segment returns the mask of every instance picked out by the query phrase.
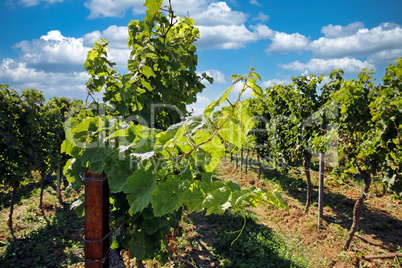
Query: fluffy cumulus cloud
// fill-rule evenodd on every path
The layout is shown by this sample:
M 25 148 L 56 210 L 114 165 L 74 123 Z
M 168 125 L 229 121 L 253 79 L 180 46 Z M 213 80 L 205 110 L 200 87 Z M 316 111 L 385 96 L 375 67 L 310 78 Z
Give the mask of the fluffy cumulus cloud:
M 316 73 L 328 72 L 335 68 L 340 68 L 347 72 L 356 73 L 360 71 L 364 68 L 375 69 L 376 66 L 390 63 L 402 55 L 402 29 L 401 25 L 390 23 L 383 23 L 378 26 L 371 29 L 365 28 L 363 23 L 359 22 L 355 22 L 345 26 L 337 25 L 330 25 L 322 27 L 321 31 L 324 35 L 324 37 L 311 41 L 298 34 L 290 35 L 276 33 L 266 51 L 269 54 L 286 53 L 290 51 L 300 51 L 305 50 L 313 52 L 314 58 L 305 63 L 297 61 L 286 64 L 279 64 L 279 66 L 287 70 Z
M 202 12 L 193 16 L 197 25 L 211 26 L 218 25 L 237 25 L 243 23 L 247 20 L 246 15 L 242 12 L 234 11 L 228 6 L 226 2 L 216 2 L 210 4 L 205 11 Z
M 263 5 L 256 0 L 250 0 L 250 2 L 249 0 L 250 4 L 258 6 L 262 6 Z
M 309 73 L 318 74 L 325 72 L 329 72 L 333 69 L 341 69 L 349 73 L 356 73 L 360 72 L 364 68 L 375 69 L 374 65 L 366 61 L 363 62 L 354 58 L 343 57 L 345 58 L 327 59 L 319 59 L 315 58 L 310 60 L 306 63 L 302 63 L 298 61 L 295 61 L 288 64 L 279 64 L 280 67 L 288 70 L 301 72 L 307 74 Z
M 243 90 L 243 82 L 239 82 L 235 84 L 234 83 L 232 91 L 229 93 L 228 98 L 232 103 L 237 100 L 241 91 Z M 244 100 L 252 97 L 252 92 L 253 92 L 251 88 L 247 88 L 243 93 L 242 92 L 241 99 Z M 225 102 L 223 106 L 225 106 L 229 104 L 228 102 Z M 257 84 L 261 85 L 258 83 L 257 83 Z
M 102 32 L 96 31 L 87 34 L 80 38 L 68 37 L 63 36 L 61 32 L 57 30 L 51 31 L 37 39 L 29 41 L 23 41 L 13 46 L 19 50 L 19 57 L 21 62 L 25 63 L 28 67 L 46 71 L 55 72 L 84 71 L 83 65 L 86 59 L 87 53 L 93 46 L 94 41 L 95 43 L 100 38 L 104 38 L 109 40 L 109 47 L 108 54 L 111 60 L 117 63 L 118 67 L 123 68 L 129 56 L 129 51 L 126 44 L 127 35 L 127 31 L 126 27 L 111 26 Z
M 185 15 L 194 18 L 196 25 L 200 30 L 200 38 L 196 45 L 200 49 L 235 49 L 244 47 L 247 43 L 256 41 L 262 39 L 266 39 L 272 35 L 272 30 L 265 25 L 259 24 L 246 27 L 245 24 L 249 15 L 243 12 L 234 10 L 224 1 L 202 0 L 177 0 L 172 3 L 175 14 Z M 90 10 L 90 14 L 89 18 L 106 17 L 116 17 L 123 16 L 126 10 L 132 9 L 133 13 L 141 13 L 145 12 L 142 0 L 89 0 L 85 2 L 85 6 Z M 253 20 L 263 22 L 268 21 L 269 17 L 261 12 Z M 165 6 L 169 4 L 169 0 L 165 0 L 163 4 Z M 258 4 L 258 1 L 252 1 L 251 4 Z M 92 39 L 95 39 L 96 35 L 92 33 Z
M 313 41 L 309 46 L 315 57 L 327 58 L 332 57 L 369 57 L 377 53 L 397 49 L 401 49 L 402 39 L 402 27 L 399 25 L 391 23 L 384 23 L 371 29 L 364 28 L 361 23 L 354 23 L 345 27 L 335 26 L 331 25 L 323 28 L 323 32 L 326 36 Z
M 193 111 L 194 116 L 195 115 L 199 115 L 204 113 L 203 112 L 206 106 L 208 106 L 211 102 L 211 100 L 209 98 L 202 95 L 198 95 L 197 98 L 197 102 L 186 107 L 188 111 Z
M 355 22 L 346 26 L 334 25 L 323 26 L 321 31 L 325 36 L 311 42 L 309 38 L 297 33 L 290 34 L 279 32 L 274 32 L 273 37 L 270 38 L 272 42 L 266 50 L 267 54 L 285 54 L 291 52 L 300 52 L 304 50 L 312 52 L 315 58 L 328 59 L 336 59 L 348 57 L 366 57 L 370 63 L 375 63 L 381 60 L 381 57 L 388 59 L 392 59 L 402 48 L 402 26 L 392 23 L 384 23 L 371 29 L 365 28 L 363 23 L 359 22 Z
M 267 54 L 286 54 L 292 52 L 306 50 L 308 47 L 309 42 L 309 38 L 306 37 L 298 33 L 289 34 L 281 32 L 274 32 L 272 39 L 271 37 L 272 42 L 268 47 L 266 50 Z
M 29 7 L 38 5 L 42 3 L 49 4 L 60 3 L 64 1 L 62 0 L 9 0 L 5 2 L 7 3 L 5 4 L 12 5 L 20 5 L 24 7 Z
M 64 36 L 60 31 L 56 30 L 51 31 L 37 39 L 17 43 L 14 47 L 19 50 L 19 60 L 9 58 L 3 59 L 0 63 L 0 81 L 10 85 L 15 88 L 24 88 L 31 87 L 44 91 L 45 96 L 57 95 L 61 96 L 85 98 L 86 94 L 85 84 L 88 78 L 83 66 L 88 52 L 99 38 L 109 39 L 108 54 L 109 59 L 117 63 L 115 69 L 125 71 L 126 65 L 130 52 L 127 47 L 127 27 L 110 26 L 103 31 L 95 31 L 78 38 Z
M 394 49 L 390 49 L 377 52 L 373 54 L 368 57 L 368 62 L 369 62 L 373 64 L 388 64 L 392 62 L 395 62 L 395 59 L 402 57 L 402 48 L 398 48 Z
M 200 38 L 197 42 L 197 47 L 200 49 L 235 49 L 244 47 L 247 43 L 256 41 L 261 39 L 265 39 L 269 38 L 273 34 L 272 30 L 265 25 L 259 24 L 255 26 L 248 28 L 243 24 L 241 25 L 221 25 L 209 27 L 207 26 L 199 26 L 200 32 Z
M 328 38 L 337 38 L 341 37 L 350 36 L 356 34 L 359 30 L 364 28 L 364 24 L 360 22 L 355 22 L 346 26 L 336 25 L 335 26 L 331 24 L 327 26 L 322 27 L 321 33 L 322 33 Z
M 268 21 L 270 17 L 262 12 L 259 12 L 257 16 L 252 19 L 254 21 L 259 21 L 264 22 Z
M 225 74 L 218 70 L 214 70 L 213 69 L 205 71 L 206 74 L 214 79 L 214 84 L 225 84 L 227 83 Z M 205 83 L 207 85 L 209 85 L 209 82 L 205 80 L 202 82 Z M 200 75 L 202 74 L 197 74 Z
M 86 94 L 85 84 L 89 77 L 85 72 L 69 72 L 65 73 L 47 72 L 30 68 L 24 63 L 9 59 L 3 59 L 0 65 L 0 81 L 16 89 L 27 88 L 35 88 L 44 92 L 45 96 L 50 97 L 56 95 L 72 98 L 78 98 L 82 99 L 85 98 Z
M 134 14 L 137 14 L 145 12 L 145 8 L 143 6 L 144 0 L 87 0 L 84 4 L 90 11 L 88 18 L 92 19 L 100 17 L 120 17 L 124 16 L 127 9 L 131 9 Z
M 56 31 L 51 31 L 46 35 L 42 36 L 38 39 L 30 41 L 23 41 L 13 46 L 19 50 L 20 60 L 25 63 L 29 67 L 47 71 L 69 71 L 80 68 L 83 69 L 83 63 L 85 62 L 86 54 L 88 49 L 83 46 L 83 39 L 81 38 L 64 37 L 59 31 L 55 30 Z
M 274 85 L 278 85 L 283 84 L 283 85 L 287 84 L 291 84 L 293 82 L 289 79 L 285 79 L 283 80 L 277 79 L 273 79 L 271 80 L 263 81 L 262 83 L 262 87 L 263 89 L 274 86 Z
M 200 38 L 196 45 L 200 49 L 235 49 L 244 47 L 248 43 L 267 38 L 272 35 L 272 30 L 265 25 L 259 23 L 256 25 L 245 26 L 248 15 L 240 11 L 233 10 L 225 1 L 199 0 L 197 1 L 193 0 L 180 0 L 174 2 L 174 9 L 178 8 L 176 14 L 188 14 L 195 19 L 196 26 L 200 29 Z M 262 13 L 258 15 L 257 19 L 263 22 L 270 18 Z
M 87 0 L 84 4 L 86 8 L 88 8 L 90 12 L 89 18 L 92 19 L 100 17 L 120 17 L 124 16 L 127 10 L 131 10 L 132 14 L 138 14 L 145 13 L 146 9 L 143 5 L 145 0 Z M 224 12 L 225 9 L 221 9 L 227 3 L 223 2 L 225 4 L 219 4 L 220 2 L 214 3 L 217 1 L 205 0 L 175 0 L 172 4 L 173 9 L 175 12 L 175 14 L 182 15 L 188 15 L 188 14 L 192 17 L 202 14 L 203 12 L 207 12 L 211 13 L 218 11 Z M 163 6 L 168 6 L 170 1 L 164 0 Z M 212 3 L 213 3 L 212 7 L 207 7 Z M 209 19 L 204 17 L 207 21 Z

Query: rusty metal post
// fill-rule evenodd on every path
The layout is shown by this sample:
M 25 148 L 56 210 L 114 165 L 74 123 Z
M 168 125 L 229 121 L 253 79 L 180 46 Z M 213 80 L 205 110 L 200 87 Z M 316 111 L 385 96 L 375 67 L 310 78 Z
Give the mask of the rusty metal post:
M 109 219 L 109 187 L 107 179 L 104 173 L 100 174 L 95 173 L 91 173 L 86 170 L 84 178 L 85 186 L 85 217 L 84 222 L 85 234 L 84 238 L 85 244 L 85 268 L 104 268 L 109 267 L 108 251 L 110 247 L 109 236 L 110 236 Z

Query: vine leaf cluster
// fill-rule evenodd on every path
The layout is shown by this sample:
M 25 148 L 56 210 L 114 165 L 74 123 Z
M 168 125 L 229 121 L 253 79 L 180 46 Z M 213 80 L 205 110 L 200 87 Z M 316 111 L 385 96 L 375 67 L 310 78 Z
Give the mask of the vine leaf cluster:
M 85 67 L 91 77 L 86 85 L 91 94 L 104 90 L 103 103 L 92 103 L 65 122 L 66 138 L 62 145 L 62 151 L 71 156 L 64 169 L 70 182 L 77 189 L 82 186 L 81 174 L 84 169 L 91 173 L 103 173 L 107 175 L 111 193 L 113 228 L 124 227 L 112 244 L 113 248 L 129 248 L 132 257 L 139 259 L 155 258 L 164 263 L 169 255 L 166 237 L 176 231 L 184 209 L 188 212 L 206 210 L 207 214 L 222 214 L 226 209 L 265 204 L 280 208 L 288 208 L 278 191 L 272 192 L 254 187 L 245 190 L 233 182 L 218 181 L 214 177 L 214 171 L 224 155 L 227 143 L 235 151 L 247 143 L 247 134 L 253 126 L 250 113 L 240 103 L 240 98 L 245 90 L 253 90 L 253 95 L 262 95 L 262 89 L 255 83 L 260 77 L 252 67 L 248 74 L 233 76 L 233 84 L 219 98 L 206 108 L 203 115 L 189 116 L 185 106 L 195 101 L 196 95 L 205 87 L 200 81 L 204 79 L 213 82 L 205 73 L 201 75 L 196 74 L 197 57 L 194 43 L 199 36 L 198 29 L 194 27 L 194 19 L 173 16 L 172 8 L 168 7 L 170 19 L 161 10 L 162 1 L 148 1 L 144 4 L 148 9 L 143 21 L 131 21 L 128 25 L 129 36 L 128 45 L 131 49 L 127 74 L 121 74 L 113 69 L 114 63 L 107 59 L 107 40 L 101 40 L 89 51 Z M 236 83 L 242 83 L 242 89 L 236 101 L 227 109 L 221 108 L 221 117 L 213 117 L 212 113 L 228 100 L 228 96 Z M 80 201 L 74 204 L 80 209 Z

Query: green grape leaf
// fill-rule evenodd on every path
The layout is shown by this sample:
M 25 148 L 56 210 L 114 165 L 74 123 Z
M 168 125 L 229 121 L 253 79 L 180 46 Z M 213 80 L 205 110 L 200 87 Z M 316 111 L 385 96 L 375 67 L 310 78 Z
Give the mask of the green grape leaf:
M 152 198 L 151 195 L 152 191 L 154 191 L 156 187 L 156 177 L 151 171 L 147 170 L 137 170 L 131 176 L 127 178 L 127 182 L 124 186 L 123 191 L 128 194 L 127 197 L 130 207 L 129 213 L 132 215 L 137 212 L 141 211 L 146 207 L 147 207 Z
M 213 180 L 212 181 L 212 177 L 213 173 L 211 172 L 204 172 L 202 175 L 202 181 L 207 183 L 209 185 L 211 184 Z
M 143 220 L 141 229 L 142 229 L 149 235 L 151 235 L 155 233 L 159 228 L 159 223 L 158 219 L 154 218 L 150 219 L 147 219 Z
M 144 74 L 147 78 L 152 77 L 156 77 L 155 73 L 154 72 L 151 67 L 150 67 L 146 65 L 144 65 L 143 68 L 143 72 Z M 153 90 L 152 87 L 151 90 Z
M 213 213 L 216 214 L 221 214 L 226 210 L 231 207 L 231 205 L 228 201 L 231 195 L 231 193 L 230 188 L 226 186 L 223 186 L 219 188 L 214 190 L 207 195 L 202 205 L 204 207 L 207 209 L 206 215 L 209 215 Z
M 130 239 L 129 246 L 130 254 L 132 258 L 142 259 L 146 253 L 145 246 L 144 248 L 145 242 L 145 236 L 144 232 L 138 232 L 138 231 L 134 233 L 131 240 Z
M 181 199 L 182 203 L 186 204 L 187 208 L 190 214 L 193 210 L 200 211 L 203 209 L 203 202 L 209 190 L 209 186 L 206 182 L 200 181 L 195 181 L 193 184 L 185 190 L 182 196 L 181 194 Z
M 259 98 L 263 98 L 263 91 L 261 87 L 256 84 L 256 79 L 252 78 L 248 78 L 248 85 L 252 90 L 252 96 L 258 97 Z
M 133 171 L 130 168 L 131 163 L 129 158 L 125 158 L 125 159 L 118 161 L 112 167 L 107 173 L 109 182 L 110 190 L 113 193 L 122 192 L 127 182 L 127 179 Z
M 164 182 L 159 183 L 156 188 L 152 193 L 152 205 L 154 210 L 154 214 L 158 217 L 168 213 L 172 213 L 173 211 L 178 209 L 182 204 L 179 197 L 180 191 L 180 184 L 181 180 L 176 176 L 169 176 L 169 178 Z
M 145 16 L 144 20 L 150 23 L 152 22 L 155 15 L 159 10 L 163 2 L 163 0 L 146 0 L 143 6 L 148 8 L 147 12 L 146 10 L 147 15 Z
M 204 109 L 204 113 L 205 117 L 209 117 L 215 108 L 227 100 L 228 98 L 229 93 L 232 91 L 233 87 L 233 85 L 232 85 L 221 94 L 218 98 L 213 101 Z
M 82 199 L 78 199 L 71 204 L 70 209 L 73 210 L 73 208 L 75 212 L 79 217 L 83 217 L 85 214 L 85 204 Z

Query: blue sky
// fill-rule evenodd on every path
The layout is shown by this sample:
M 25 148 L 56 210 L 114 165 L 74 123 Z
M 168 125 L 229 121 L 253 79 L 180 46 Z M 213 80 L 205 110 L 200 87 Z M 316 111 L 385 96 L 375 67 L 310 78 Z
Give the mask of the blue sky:
M 264 88 L 273 84 L 292 82 L 290 77 L 305 74 L 327 74 L 334 68 L 343 68 L 347 78 L 355 77 L 362 68 L 375 69 L 377 80 L 381 80 L 387 63 L 395 63 L 397 58 L 402 56 L 402 0 L 337 1 L 237 0 L 220 1 L 210 0 L 171 0 L 176 14 L 191 14 L 200 30 L 200 38 L 197 43 L 199 61 L 197 70 L 201 73 L 206 71 L 215 78 L 215 83 L 207 87 L 192 107 L 198 112 L 230 85 L 230 76 L 247 72 L 254 57 L 253 67 L 259 67 L 258 71 L 263 81 L 259 84 Z M 33 87 L 44 92 L 45 97 L 60 96 L 85 99 L 86 95 L 85 84 L 88 78 L 83 67 L 87 52 L 98 38 L 109 38 L 109 57 L 117 63 L 117 69 L 123 72 L 128 55 L 126 26 L 131 19 L 142 19 L 144 15 L 143 0 L 7 0 L 0 2 L 0 84 L 7 84 L 16 89 Z

